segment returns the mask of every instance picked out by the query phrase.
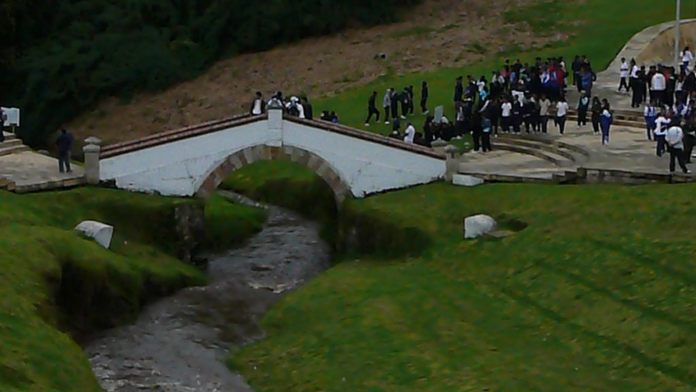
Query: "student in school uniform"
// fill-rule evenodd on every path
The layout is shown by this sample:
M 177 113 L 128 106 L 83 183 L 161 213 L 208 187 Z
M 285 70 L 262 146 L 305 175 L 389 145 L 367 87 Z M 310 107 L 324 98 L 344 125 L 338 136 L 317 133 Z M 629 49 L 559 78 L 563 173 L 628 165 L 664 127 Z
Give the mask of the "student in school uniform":
M 590 105 L 590 99 L 583 90 L 577 106 L 578 117 L 577 118 L 577 123 L 578 127 L 587 125 L 587 115 Z
M 654 138 L 656 142 L 656 156 L 661 157 L 665 150 L 665 137 L 666 131 L 669 126 L 671 122 L 669 115 L 663 109 L 655 121 Z
M 603 107 L 600 119 L 602 134 L 602 145 L 609 145 L 609 138 L 610 128 L 613 121 L 613 115 L 608 102 L 605 98 L 602 103 L 603 103 Z
M 622 88 L 625 88 L 626 93 L 628 93 L 630 89 L 628 82 L 629 75 L 630 71 L 630 67 L 628 63 L 625 58 L 622 58 L 620 67 L 619 71 L 620 79 L 619 85 L 618 92 L 621 92 Z
M 556 121 L 561 135 L 565 134 L 564 133 L 567 113 L 569 108 L 569 106 L 565 99 L 566 98 L 561 97 L 559 101 L 556 105 Z
M 677 161 L 684 174 L 690 173 L 686 166 L 684 156 L 684 145 L 683 140 L 684 136 L 683 131 L 680 126 L 672 126 L 665 131 L 665 140 L 670 156 L 669 173 L 675 173 L 675 160 Z
M 501 107 L 501 119 L 502 131 L 505 133 L 509 133 L 512 125 L 512 105 L 508 98 L 504 98 Z
M 644 117 L 646 125 L 647 138 L 651 141 L 654 140 L 652 136 L 655 129 L 655 121 L 657 118 L 657 109 L 652 101 L 645 105 L 644 112 Z

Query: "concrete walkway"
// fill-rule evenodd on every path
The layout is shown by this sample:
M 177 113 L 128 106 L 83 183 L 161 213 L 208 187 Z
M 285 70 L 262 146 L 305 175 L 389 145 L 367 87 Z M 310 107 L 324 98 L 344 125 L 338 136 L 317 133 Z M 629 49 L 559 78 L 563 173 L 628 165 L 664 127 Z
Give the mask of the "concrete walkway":
M 648 141 L 644 129 L 624 127 L 613 127 L 610 136 L 610 144 L 605 146 L 601 145 L 601 137 L 593 132 L 591 126 L 579 127 L 575 124 L 567 124 L 565 133 L 562 137 L 555 128 L 551 126 L 549 136 L 550 142 L 559 141 L 579 147 L 588 152 L 590 156 L 581 162 L 559 166 L 534 156 L 505 151 L 495 150 L 496 138 L 491 139 L 495 151 L 488 153 L 479 153 L 471 152 L 463 155 L 461 159 L 460 171 L 466 173 L 473 174 L 477 173 L 527 177 L 531 179 L 551 179 L 554 174 L 560 175 L 567 171 L 575 171 L 580 167 L 597 169 L 618 170 L 640 173 L 661 174 L 668 174 L 669 155 L 665 154 L 661 157 L 657 157 L 655 152 L 656 148 L 655 142 Z M 677 172 L 681 171 L 677 166 Z
M 593 95 L 608 99 L 613 109 L 642 112 L 642 108 L 636 109 L 631 107 L 631 95 L 626 93 L 618 93 L 618 87 L 620 79 L 619 72 L 622 57 L 629 61 L 634 58 L 639 66 L 644 65 L 648 68 L 659 63 L 666 65 L 673 65 L 673 55 L 664 47 L 671 48 L 674 37 L 673 28 L 676 23 L 672 21 L 649 27 L 634 35 L 622 49 L 608 67 L 597 75 L 597 79 L 593 87 Z M 681 29 L 683 30 L 682 43 L 689 44 L 693 47 L 696 37 L 692 36 L 691 31 L 696 31 L 696 18 L 681 21 Z M 568 99 L 572 108 L 577 104 L 579 97 L 576 88 L 572 87 L 568 89 Z
M 23 149 L 0 157 L 0 189 L 5 189 L 19 193 L 24 193 L 73 187 L 84 183 L 84 169 L 78 165 L 72 165 L 72 173 L 59 173 L 58 166 L 58 159 L 29 150 Z M 8 138 L 13 135 L 5 134 Z

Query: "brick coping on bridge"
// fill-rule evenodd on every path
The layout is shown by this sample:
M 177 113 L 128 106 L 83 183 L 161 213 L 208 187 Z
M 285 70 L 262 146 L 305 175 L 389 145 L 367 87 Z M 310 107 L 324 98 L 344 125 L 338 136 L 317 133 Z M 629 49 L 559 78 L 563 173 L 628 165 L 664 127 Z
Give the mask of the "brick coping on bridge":
M 255 116 L 245 114 L 207 122 L 182 128 L 161 132 L 133 140 L 105 146 L 101 149 L 100 157 L 104 159 L 165 144 L 220 131 L 226 129 L 268 119 L 267 114 Z M 424 146 L 409 143 L 390 137 L 320 120 L 310 120 L 284 115 L 283 120 L 328 131 L 406 151 L 438 159 L 445 160 L 445 155 Z

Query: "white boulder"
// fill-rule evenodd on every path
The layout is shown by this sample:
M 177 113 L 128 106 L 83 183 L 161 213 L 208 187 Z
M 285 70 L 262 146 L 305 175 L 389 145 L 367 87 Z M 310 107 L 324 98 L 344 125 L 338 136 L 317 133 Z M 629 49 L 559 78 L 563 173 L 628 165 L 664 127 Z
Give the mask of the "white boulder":
M 492 232 L 496 229 L 497 224 L 495 220 L 491 217 L 486 215 L 481 214 L 465 218 L 464 225 L 464 235 L 465 239 L 470 239 L 477 238 Z
M 484 183 L 484 180 L 474 176 L 457 174 L 452 177 L 453 183 L 455 185 L 461 186 L 472 187 L 480 185 Z
M 113 234 L 114 230 L 112 226 L 99 222 L 95 221 L 83 221 L 75 227 L 75 231 L 79 232 L 87 237 L 92 238 L 99 244 L 104 248 L 109 249 Z

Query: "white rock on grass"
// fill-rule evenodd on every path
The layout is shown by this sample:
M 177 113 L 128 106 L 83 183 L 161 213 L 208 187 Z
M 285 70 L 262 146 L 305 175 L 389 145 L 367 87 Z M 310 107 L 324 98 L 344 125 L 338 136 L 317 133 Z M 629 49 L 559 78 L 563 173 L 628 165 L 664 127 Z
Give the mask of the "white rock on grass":
M 75 227 L 75 231 L 79 232 L 85 236 L 93 239 L 104 248 L 109 249 L 113 234 L 114 230 L 112 226 L 99 222 L 95 221 L 83 221 Z
M 496 229 L 497 224 L 495 220 L 491 217 L 486 215 L 481 214 L 465 218 L 464 225 L 464 235 L 465 239 L 470 239 L 477 238 L 492 232 Z
M 484 183 L 484 180 L 480 178 L 474 176 L 457 174 L 453 176 L 452 180 L 454 185 L 472 187 L 480 185 Z

